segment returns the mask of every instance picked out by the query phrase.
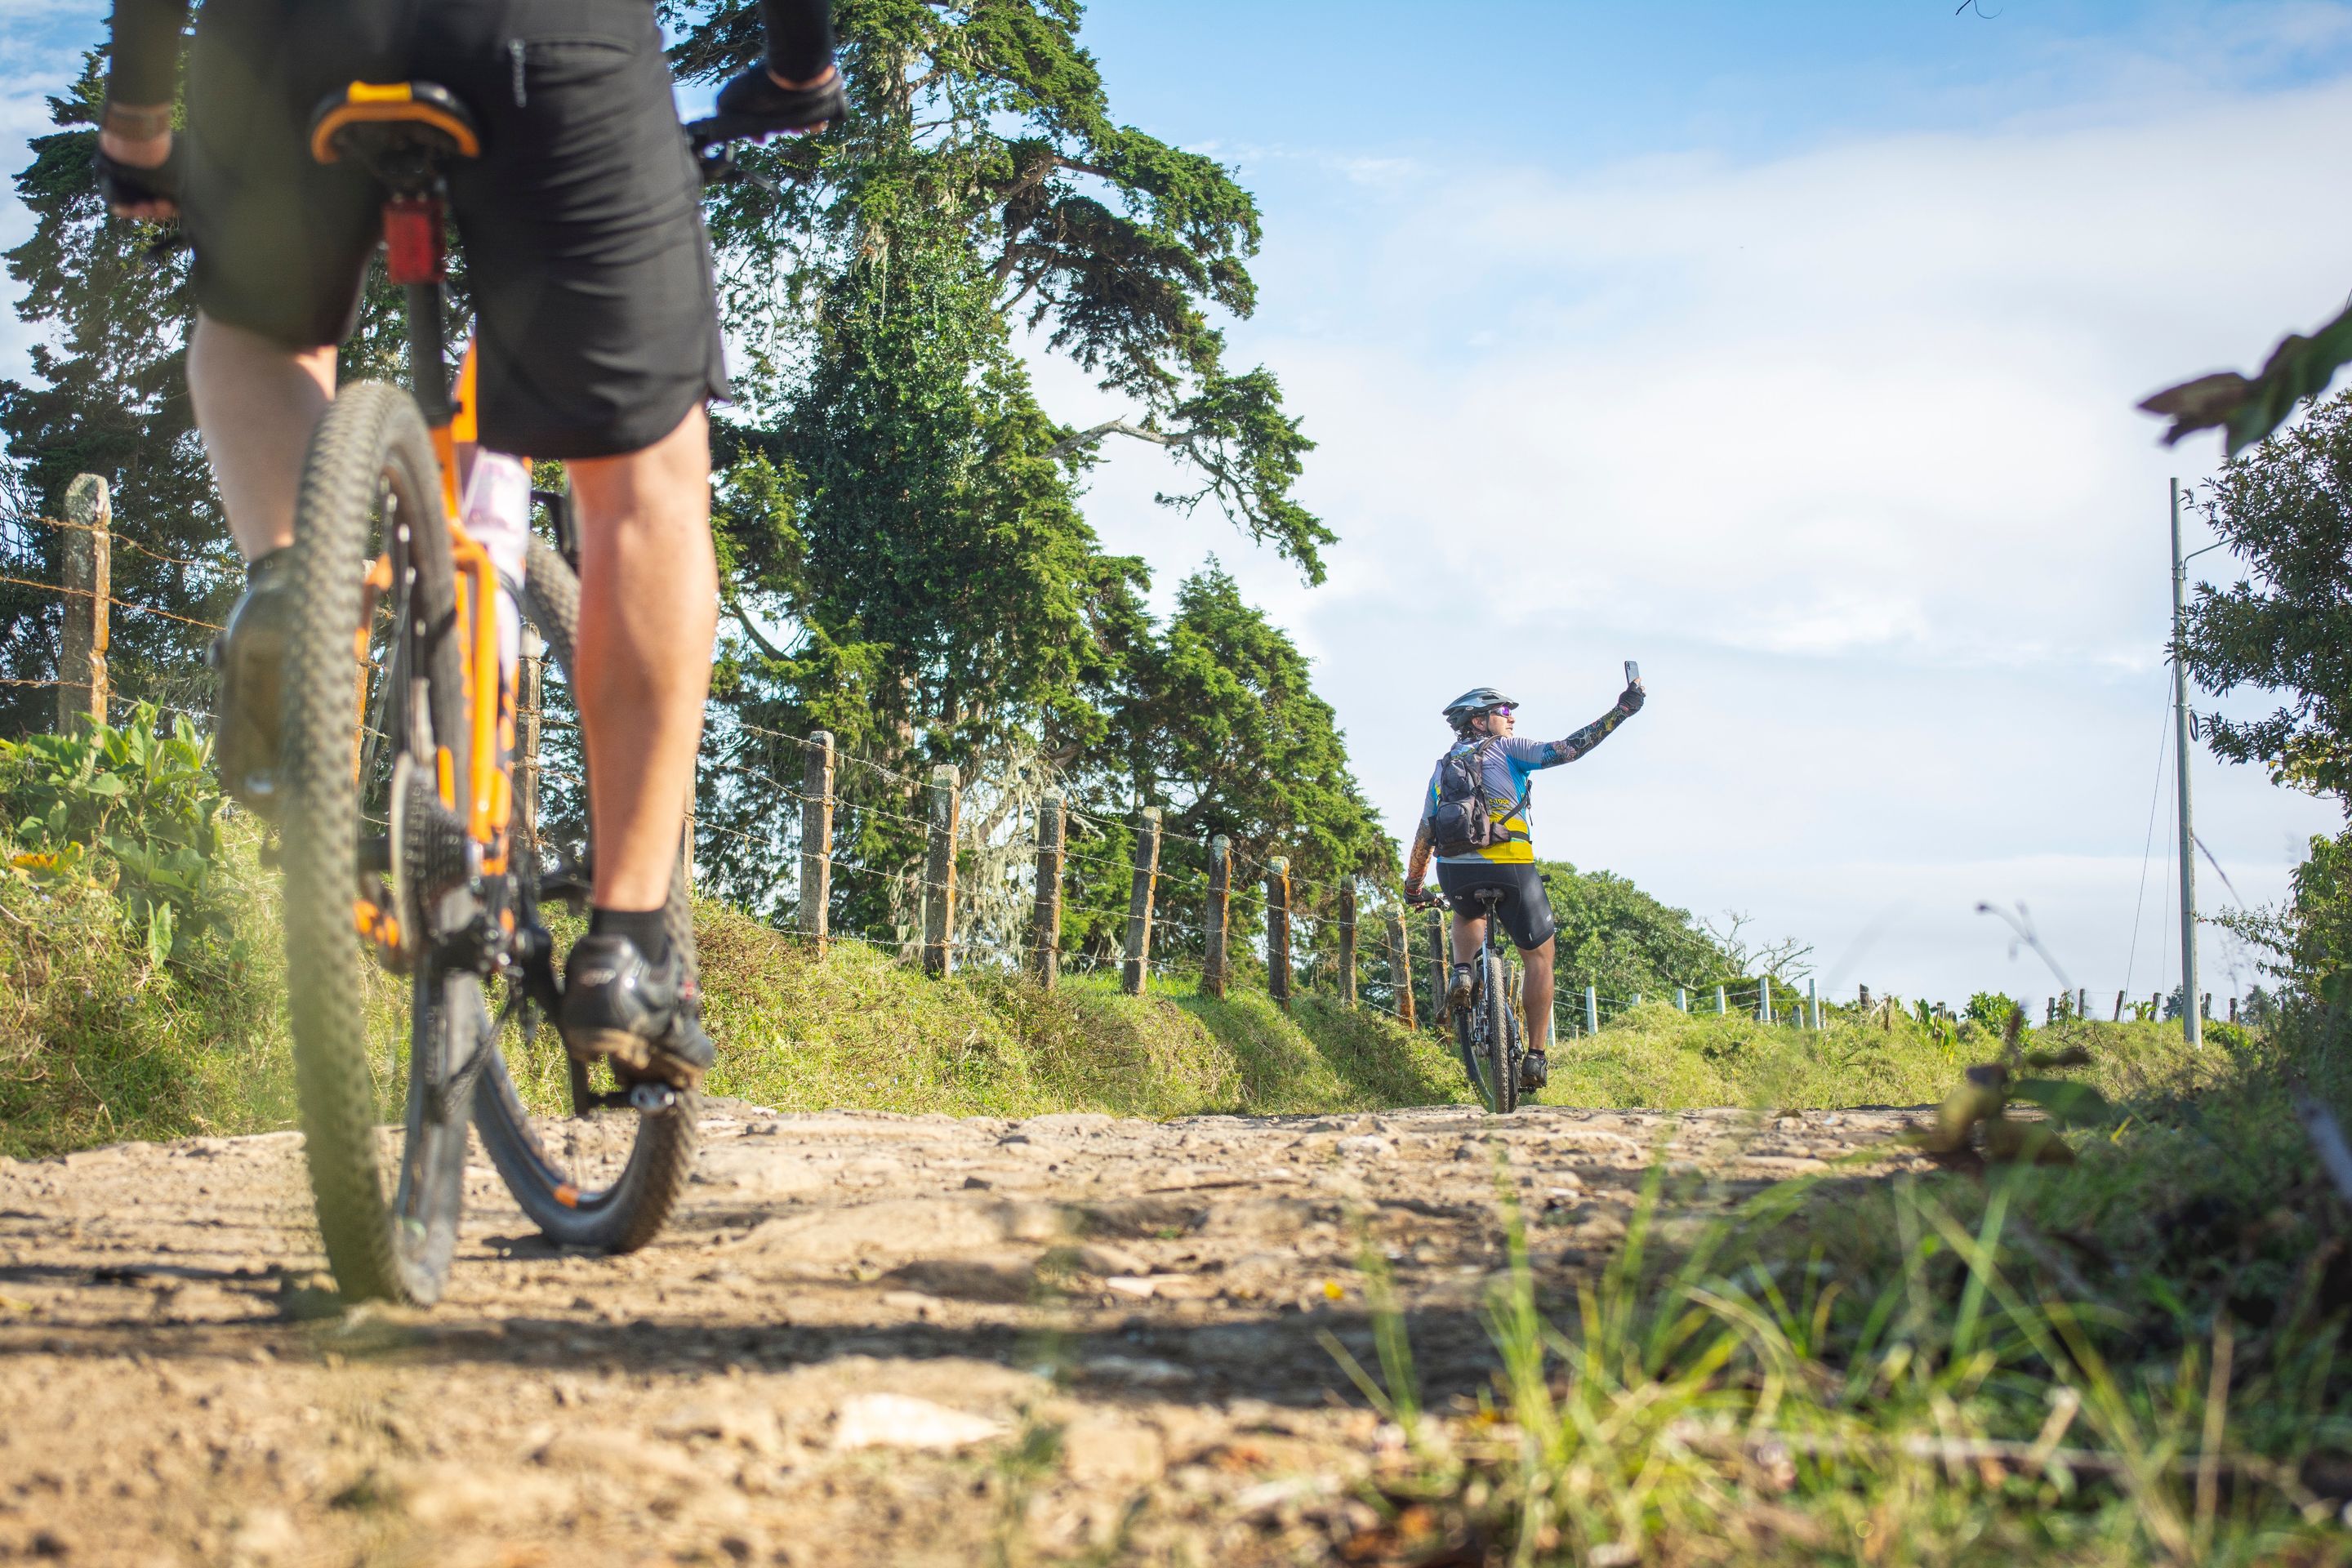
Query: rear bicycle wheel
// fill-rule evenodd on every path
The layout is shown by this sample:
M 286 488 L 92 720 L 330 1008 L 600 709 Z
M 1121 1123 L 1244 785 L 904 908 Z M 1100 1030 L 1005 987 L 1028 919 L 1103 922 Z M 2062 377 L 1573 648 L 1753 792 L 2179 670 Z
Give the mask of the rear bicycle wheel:
M 428 1304 L 441 1294 L 455 1247 L 466 1153 L 465 1076 L 479 1060 L 487 1026 L 478 975 L 445 970 L 434 961 L 425 927 L 467 919 L 469 891 L 425 889 L 404 873 L 391 831 L 394 782 L 441 778 L 444 757 L 465 812 L 469 737 L 457 637 L 454 570 L 434 447 L 412 397 L 394 386 L 364 383 L 342 389 L 323 418 L 306 456 L 296 513 L 296 619 L 283 681 L 281 773 L 286 931 L 290 1020 L 306 1156 L 325 1251 L 342 1295 Z M 394 1030 L 370 1039 L 370 978 L 386 955 L 411 971 Z M 378 1131 L 384 1109 L 404 1106 L 388 1191 Z M 365 933 L 388 912 L 399 936 L 382 942 Z M 380 552 L 389 575 L 368 581 Z
M 518 1024 L 494 1047 L 474 1090 L 473 1114 L 486 1150 L 519 1205 L 549 1238 L 560 1244 L 622 1253 L 646 1246 L 666 1225 L 690 1175 L 696 1147 L 698 1096 L 651 1085 L 632 1089 L 610 1079 L 608 1067 L 590 1070 L 567 1062 L 552 1030 L 533 1028 L 527 1005 L 519 999 L 509 1010 Z M 568 679 L 577 639 L 578 584 L 562 556 L 534 538 L 529 556 L 524 608 Z M 548 1081 L 561 1066 L 572 1103 L 569 1119 L 534 1123 L 516 1079 L 517 1064 L 535 1081 Z M 681 849 L 665 911 L 666 934 L 695 975 L 694 938 Z M 536 855 L 520 874 L 535 895 Z

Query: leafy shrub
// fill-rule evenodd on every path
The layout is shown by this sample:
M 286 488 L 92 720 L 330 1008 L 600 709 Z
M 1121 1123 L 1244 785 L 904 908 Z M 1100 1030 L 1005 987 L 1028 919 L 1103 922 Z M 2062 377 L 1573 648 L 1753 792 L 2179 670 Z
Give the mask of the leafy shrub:
M 2011 1012 L 2021 1007 L 2021 1004 L 2004 994 L 1989 992 L 1978 992 L 1972 995 L 1963 1011 L 1963 1016 L 1984 1029 L 1998 1033 L 2005 1029 Z
M 220 815 L 224 801 L 210 766 L 210 746 L 183 716 L 168 736 L 156 731 L 156 710 L 142 704 L 126 726 L 96 725 L 73 735 L 39 735 L 0 744 L 0 813 L 17 848 L 9 864 L 40 882 L 59 886 L 91 881 L 111 886 L 152 963 L 186 955 L 191 943 L 228 929 L 228 916 L 214 873 L 222 847 Z

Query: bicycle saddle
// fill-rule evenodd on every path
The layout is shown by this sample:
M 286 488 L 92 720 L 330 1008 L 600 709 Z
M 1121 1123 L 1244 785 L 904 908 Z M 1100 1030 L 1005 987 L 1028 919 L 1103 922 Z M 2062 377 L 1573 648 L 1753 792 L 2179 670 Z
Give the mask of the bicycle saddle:
M 320 100 L 312 116 L 310 142 L 312 157 L 321 163 L 333 163 L 350 156 L 396 192 L 429 184 L 438 160 L 449 157 L 473 158 L 480 153 L 479 134 L 472 114 L 454 93 L 434 82 L 417 81 L 382 84 L 355 81 Z

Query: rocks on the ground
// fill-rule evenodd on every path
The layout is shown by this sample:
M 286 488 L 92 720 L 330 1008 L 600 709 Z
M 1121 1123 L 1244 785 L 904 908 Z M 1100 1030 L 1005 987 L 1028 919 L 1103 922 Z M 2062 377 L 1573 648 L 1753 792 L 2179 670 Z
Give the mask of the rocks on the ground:
M 1004 1423 L 908 1395 L 879 1393 L 853 1395 L 841 1405 L 834 1435 L 834 1447 L 845 1450 L 869 1448 L 951 1449 L 988 1441 L 1005 1432 Z

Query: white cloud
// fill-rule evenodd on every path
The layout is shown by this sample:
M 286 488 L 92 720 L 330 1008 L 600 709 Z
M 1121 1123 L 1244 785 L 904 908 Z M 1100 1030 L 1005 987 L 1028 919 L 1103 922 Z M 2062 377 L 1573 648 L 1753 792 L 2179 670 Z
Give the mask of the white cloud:
M 2081 984 L 2115 990 L 2130 959 L 2167 609 L 2165 481 L 2207 468 L 2214 443 L 2166 454 L 2136 399 L 2189 373 L 2256 362 L 2283 330 L 2323 320 L 2344 299 L 2352 215 L 2328 196 L 2352 175 L 2352 81 L 2266 94 L 2175 91 L 2158 103 L 1951 132 L 1858 139 L 1747 165 L 1713 156 L 1654 157 L 1582 174 L 1545 167 L 1417 170 L 1418 188 L 1360 211 L 1328 206 L 1306 233 L 1277 221 L 1258 270 L 1265 312 L 1234 332 L 1236 353 L 1272 364 L 1317 440 L 1303 494 L 1341 533 L 1328 587 L 1308 594 L 1283 564 L 1149 509 L 1164 457 L 1126 450 L 1098 473 L 1092 513 L 1116 548 L 1139 549 L 1173 574 L 1213 547 L 1320 660 L 1367 784 L 1402 830 L 1435 744 L 1435 704 L 1476 679 L 1514 685 L 1546 734 L 1584 721 L 1614 692 L 1617 658 L 1641 657 L 1658 700 L 1620 740 L 1539 788 L 1550 851 L 1625 871 L 1675 903 L 1742 907 L 1832 952 L 1892 900 L 1919 907 L 1877 944 L 1881 987 L 1955 996 L 2009 973 L 2005 935 L 1972 913 L 1978 899 L 2025 900 Z M 2337 821 L 2336 810 L 2200 760 L 2201 830 L 2249 898 L 2276 897 L 2303 836 Z M 1065 417 L 1095 406 L 1074 375 L 1046 369 L 1041 384 Z M 2168 923 L 2149 893 L 2136 962 L 2145 971 Z

